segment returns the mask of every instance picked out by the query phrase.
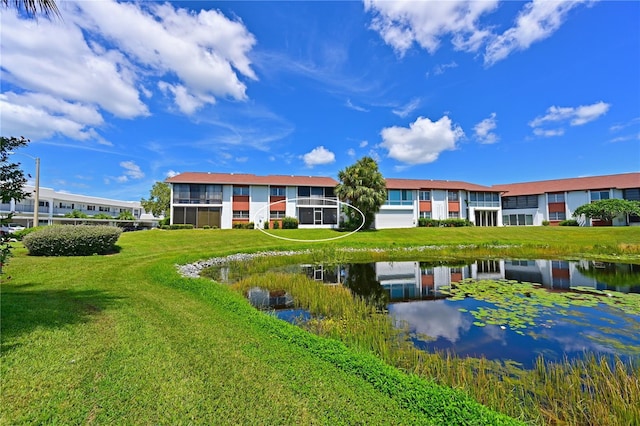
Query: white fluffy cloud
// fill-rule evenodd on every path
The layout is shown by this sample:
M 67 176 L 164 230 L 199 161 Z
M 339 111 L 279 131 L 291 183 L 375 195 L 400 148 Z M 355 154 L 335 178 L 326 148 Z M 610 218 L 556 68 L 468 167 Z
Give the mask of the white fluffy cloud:
M 37 136 L 46 137 L 56 134 L 84 140 L 103 124 L 103 114 L 108 113 L 120 118 L 132 118 L 149 115 L 149 108 L 145 103 L 153 94 L 155 87 L 173 100 L 182 113 L 190 114 L 207 104 L 213 104 L 217 98 L 247 99 L 246 86 L 240 78 L 256 79 L 248 55 L 256 40 L 241 21 L 228 19 L 219 11 L 211 10 L 192 13 L 168 3 L 120 3 L 111 0 L 66 2 L 60 6 L 65 19 L 36 21 L 22 18 L 11 8 L 3 11 L 1 18 L 2 30 L 1 50 L 3 55 L 1 75 L 4 87 L 15 94 L 3 93 L 3 111 L 25 109 L 20 97 L 35 99 L 29 106 L 28 116 L 39 120 Z M 21 123 L 14 118 L 12 124 L 19 127 Z
M 124 161 L 119 163 L 121 167 L 125 169 L 122 175 L 115 179 L 120 183 L 126 182 L 130 179 L 142 179 L 145 175 L 140 168 L 135 162 L 131 161 Z
M 423 164 L 435 161 L 442 151 L 455 149 L 457 141 L 464 136 L 464 131 L 458 126 L 453 124 L 448 116 L 444 116 L 434 123 L 428 118 L 419 117 L 408 128 L 395 126 L 383 129 L 381 135 L 383 140 L 380 146 L 388 150 L 388 156 L 406 164 Z
M 592 0 L 567 0 L 559 1 L 535 0 L 526 4 L 516 19 L 516 24 L 502 34 L 492 39 L 486 48 L 484 59 L 486 64 L 490 65 L 505 58 L 514 51 L 527 49 L 534 43 L 549 37 L 563 24 L 569 11 L 581 3 L 587 2 Z
M 443 37 L 448 36 L 452 37 L 452 41 L 457 49 L 475 51 L 486 37 L 490 34 L 488 30 L 483 30 L 478 27 L 478 20 L 482 15 L 495 9 L 497 5 L 497 0 L 479 1 L 468 0 L 460 1 L 416 1 L 408 0 L 402 1 L 364 0 L 365 9 L 373 14 L 371 28 L 380 33 L 385 42 L 394 48 L 398 54 L 403 55 L 415 43 L 433 54 L 437 50 Z
M 477 139 L 480 143 L 487 144 L 492 144 L 498 141 L 498 135 L 492 131 L 497 127 L 496 113 L 492 113 L 489 117 L 476 124 L 474 127 L 474 132 Z
M 306 166 L 311 167 L 317 165 L 321 165 L 333 163 L 335 160 L 335 154 L 327 149 L 323 146 L 320 146 L 315 148 L 311 151 L 303 155 L 303 160 Z
M 78 140 L 100 139 L 92 127 L 103 124 L 103 118 L 95 106 L 61 100 L 48 94 L 36 93 L 19 94 L 12 92 L 0 93 L 0 109 L 2 113 L 2 130 L 7 134 L 26 134 L 32 139 L 37 139 L 50 137 L 57 133 Z
M 601 116 L 607 113 L 610 108 L 610 104 L 601 101 L 590 105 L 584 105 L 576 107 L 564 107 L 552 106 L 548 108 L 545 115 L 537 117 L 528 124 L 534 129 L 534 134 L 541 136 L 556 136 L 564 134 L 564 128 L 548 129 L 541 128 L 550 123 L 557 125 L 561 125 L 568 122 L 572 126 L 579 126 L 595 120 Z
M 526 49 L 532 44 L 548 37 L 556 31 L 566 19 L 568 12 L 579 4 L 593 0 L 568 0 L 558 1 L 534 0 L 525 4 L 516 19 L 514 26 L 497 35 L 492 26 L 482 24 L 480 19 L 498 9 L 498 0 L 480 1 L 472 0 L 424 1 L 405 0 L 399 1 L 373 0 L 364 0 L 365 10 L 373 14 L 370 28 L 378 32 L 385 42 L 389 45 L 401 56 L 415 44 L 433 54 L 439 47 L 443 39 L 450 38 L 454 48 L 461 51 L 476 52 L 484 48 L 484 61 L 488 66 L 505 58 L 514 51 Z

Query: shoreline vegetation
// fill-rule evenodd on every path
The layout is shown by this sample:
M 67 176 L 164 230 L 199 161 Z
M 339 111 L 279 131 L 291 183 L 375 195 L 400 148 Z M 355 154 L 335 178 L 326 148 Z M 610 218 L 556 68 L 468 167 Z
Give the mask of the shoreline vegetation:
M 445 354 L 428 354 L 410 350 L 403 336 L 363 302 L 356 303 L 344 289 L 314 285 L 296 276 L 263 272 L 278 261 L 276 255 L 237 261 L 245 276 L 232 288 L 204 278 L 185 278 L 176 271 L 176 266 L 242 253 L 292 252 L 306 260 L 337 261 L 348 259 L 397 260 L 414 256 L 420 246 L 422 259 L 519 258 L 588 259 L 640 264 L 640 228 L 419 228 L 362 232 L 338 241 L 316 244 L 282 241 L 252 230 L 211 230 L 143 231 L 123 234 L 118 241 L 119 253 L 107 256 L 71 257 L 30 257 L 19 243 L 1 278 L 1 390 L 0 424 L 64 423 L 214 424 L 595 424 L 626 425 L 640 422 L 640 368 L 617 361 L 611 364 L 587 357 L 584 362 L 547 365 L 541 362 L 532 370 L 524 372 L 509 364 L 498 365 L 483 359 L 463 359 Z M 330 321 L 310 322 L 305 330 L 253 309 L 242 295 L 247 286 L 290 286 L 295 299 L 316 311 L 331 310 Z M 300 239 L 321 239 L 337 234 L 329 230 L 273 230 Z M 579 387 L 584 392 L 568 392 Z

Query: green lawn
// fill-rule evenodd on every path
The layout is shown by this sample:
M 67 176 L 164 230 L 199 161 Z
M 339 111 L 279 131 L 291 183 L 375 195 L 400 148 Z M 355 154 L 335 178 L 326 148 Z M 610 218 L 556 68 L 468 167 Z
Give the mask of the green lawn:
M 291 242 L 275 239 L 254 230 L 148 231 L 122 234 L 118 242 L 121 252 L 108 256 L 42 258 L 28 256 L 19 243 L 1 278 L 1 384 L 0 424 L 77 423 L 176 424 L 414 424 L 466 418 L 502 420 L 460 394 L 442 389 L 443 398 L 434 397 L 432 384 L 384 367 L 364 354 L 353 354 L 343 347 L 303 333 L 299 329 L 254 311 L 240 296 L 205 279 L 187 279 L 179 276 L 174 265 L 240 252 L 348 247 L 388 249 L 417 246 L 444 246 L 443 250 L 433 250 L 435 256 L 473 255 L 614 258 L 640 263 L 640 227 L 636 228 L 480 228 L 391 230 L 361 233 L 329 243 Z M 309 240 L 338 235 L 334 231 L 289 230 L 270 231 Z

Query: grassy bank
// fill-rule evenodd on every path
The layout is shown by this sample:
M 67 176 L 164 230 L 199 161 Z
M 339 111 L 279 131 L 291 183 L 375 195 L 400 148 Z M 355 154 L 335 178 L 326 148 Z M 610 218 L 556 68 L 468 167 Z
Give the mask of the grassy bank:
M 40 258 L 27 256 L 25 250 L 17 247 L 1 278 L 1 385 L 0 424 L 56 423 L 60 424 L 97 423 L 176 424 L 180 423 L 253 424 L 352 424 L 356 423 L 403 424 L 428 423 L 429 415 L 422 405 L 407 404 L 408 391 L 429 384 L 407 385 L 413 379 L 376 363 L 366 356 L 328 345 L 321 339 L 306 348 L 291 340 L 297 329 L 252 311 L 243 299 L 224 287 L 213 285 L 207 280 L 180 278 L 174 265 L 241 252 L 316 249 L 331 254 L 338 247 L 398 249 L 398 256 L 407 247 L 428 247 L 433 256 L 490 256 L 622 259 L 640 264 L 640 228 L 462 228 L 394 230 L 362 233 L 329 243 L 310 243 L 276 240 L 257 231 L 233 230 L 152 231 L 123 234 L 118 242 L 120 253 L 108 256 Z M 314 239 L 336 236 L 332 231 L 278 231 L 283 235 Z M 462 396 L 460 402 L 474 413 L 486 412 Z M 340 362 L 339 353 L 351 354 L 357 362 Z

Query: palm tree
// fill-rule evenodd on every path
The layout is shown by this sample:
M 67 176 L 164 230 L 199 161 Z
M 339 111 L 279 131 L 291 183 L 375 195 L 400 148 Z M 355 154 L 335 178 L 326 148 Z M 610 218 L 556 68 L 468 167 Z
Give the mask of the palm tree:
M 379 172 L 377 162 L 370 157 L 363 157 L 354 164 L 339 172 L 338 177 L 341 182 L 336 186 L 335 191 L 336 196 L 343 202 L 347 202 L 361 211 L 365 217 L 363 229 L 369 229 L 374 221 L 375 215 L 386 200 L 386 183 L 381 173 Z M 345 211 L 351 222 L 351 227 L 356 228 L 360 225 L 362 218 L 352 208 Z
M 59 10 L 54 0 L 1 0 L 4 6 L 8 7 L 12 4 L 16 9 L 25 11 L 29 15 L 35 17 L 38 13 L 38 12 L 47 16 L 53 15 L 60 16 Z

